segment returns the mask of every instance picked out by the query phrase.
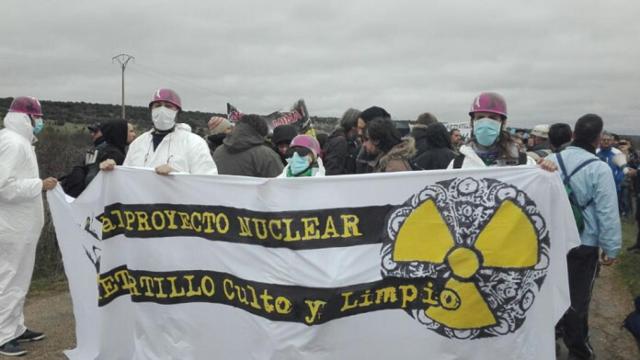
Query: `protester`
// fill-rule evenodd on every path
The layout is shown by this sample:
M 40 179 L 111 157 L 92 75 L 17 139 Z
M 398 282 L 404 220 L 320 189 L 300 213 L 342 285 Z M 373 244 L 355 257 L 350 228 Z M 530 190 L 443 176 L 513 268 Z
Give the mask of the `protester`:
M 604 162 L 589 160 L 597 158 L 595 153 L 602 136 L 603 120 L 596 114 L 587 114 L 578 119 L 574 131 L 574 141 L 562 152 L 550 155 L 548 159 L 561 166 L 563 178 L 579 169 L 570 179 L 570 186 L 577 202 L 583 210 L 584 229 L 580 235 L 581 245 L 569 251 L 567 258 L 571 305 L 558 325 L 569 352 L 569 359 L 594 359 L 594 353 L 589 341 L 588 313 L 594 281 L 598 270 L 599 251 L 602 250 L 601 265 L 613 265 L 621 246 L 621 236 L 620 219 L 617 210 L 616 187 L 609 168 Z
M 411 137 L 402 138 L 390 119 L 377 118 L 369 122 L 365 130 L 363 149 L 376 160 L 372 163 L 373 172 L 385 172 L 408 171 L 412 170 L 410 163 L 416 152 L 414 139 Z
M 464 141 L 461 134 L 460 130 L 456 128 L 454 128 L 449 131 L 450 136 L 450 142 L 454 150 L 456 151 L 463 145 Z
M 416 123 L 413 127 L 411 131 L 410 136 L 414 138 L 415 142 L 416 152 L 416 157 L 420 156 L 424 152 L 426 151 L 429 146 L 428 141 L 426 138 L 426 130 L 429 126 L 438 122 L 436 117 L 430 113 L 427 112 L 422 114 L 416 119 Z
M 328 140 L 329 134 L 322 132 L 318 131 L 317 133 L 316 131 L 316 138 L 320 146 L 321 151 L 320 152 L 319 156 L 320 158 L 324 158 L 324 150 L 323 150 Z
M 44 223 L 44 214 L 42 192 L 53 189 L 57 184 L 57 180 L 51 177 L 41 180 L 35 152 L 32 145 L 36 140 L 36 135 L 41 132 L 44 126 L 42 110 L 39 101 L 32 97 L 17 97 L 12 102 L 4 119 L 4 129 L 0 130 L 0 354 L 8 356 L 20 356 L 28 353 L 20 346 L 20 342 L 37 341 L 46 337 L 43 333 L 30 330 L 24 325 L 23 307 L 30 283 L 35 261 L 36 246 Z
M 287 164 L 279 177 L 300 177 L 325 176 L 325 169 L 322 163 L 322 159 L 319 157 L 321 149 L 319 142 L 314 137 L 307 135 L 297 135 L 291 142 L 288 150 L 287 159 Z
M 356 160 L 360 145 L 358 141 L 358 129 L 357 124 L 361 114 L 360 110 L 349 108 L 343 115 L 337 128 L 332 132 L 323 148 L 324 150 L 324 161 L 327 176 L 331 175 L 352 174 L 356 172 Z
M 123 120 L 113 120 L 101 125 L 101 133 L 103 134 L 104 144 L 100 148 L 97 154 L 96 160 L 92 164 L 88 164 L 84 181 L 84 188 L 86 188 L 99 172 L 99 164 L 110 159 L 117 165 L 123 165 L 126 155 L 126 147 L 134 140 L 136 135 L 132 125 Z
M 567 147 L 570 143 L 572 139 L 573 134 L 570 125 L 565 123 L 557 123 L 550 126 L 548 134 L 549 140 L 549 145 L 552 152 L 556 153 L 562 150 Z
M 273 134 L 271 138 L 271 142 L 275 151 L 277 152 L 284 166 L 288 163 L 286 161 L 289 145 L 294 137 L 298 135 L 296 127 L 292 125 L 281 125 L 273 129 Z
M 212 116 L 208 122 L 208 127 L 210 134 L 207 138 L 207 142 L 212 153 L 220 146 L 222 145 L 224 139 L 233 129 L 233 125 L 227 118 L 216 116 Z
M 637 169 L 638 161 L 637 155 L 629 140 L 625 138 L 620 138 L 618 142 L 618 149 L 624 154 L 626 163 L 630 170 L 628 176 L 625 176 L 621 185 L 620 199 L 621 203 L 621 213 L 626 217 L 633 215 L 633 178 L 635 178 L 635 169 Z
M 374 119 L 380 119 L 391 120 L 390 114 L 383 108 L 376 106 L 372 106 L 363 111 L 357 121 L 357 130 L 360 143 L 364 144 L 364 135 L 368 123 Z M 356 158 L 356 173 L 360 174 L 363 173 L 370 173 L 374 171 L 374 168 L 377 161 L 377 155 L 366 152 L 363 145 L 361 147 Z
M 266 143 L 266 137 L 268 133 L 268 128 L 267 124 L 263 118 L 257 115 L 248 114 L 242 116 L 231 133 L 223 140 L 223 145 L 217 148 L 213 155 L 218 167 L 220 174 L 249 176 L 260 177 L 276 177 L 282 172 L 284 167 L 279 157 Z
M 192 174 L 204 174 L 209 175 L 217 173 L 216 166 L 212 159 L 207 143 L 197 135 L 189 131 L 176 130 L 176 121 L 182 109 L 181 99 L 175 91 L 162 87 L 155 92 L 149 105 L 153 125 L 153 129 L 142 134 L 131 143 L 123 165 L 135 167 L 152 167 L 159 175 L 167 175 L 173 172 L 180 172 Z M 116 164 L 113 160 L 107 160 L 99 165 L 102 170 L 112 170 Z
M 448 165 L 456 155 L 453 147 L 451 143 L 451 137 L 445 126 L 440 123 L 436 123 L 428 126 L 425 130 L 425 138 L 427 145 L 427 147 L 421 155 L 417 155 L 413 163 L 418 170 L 423 170 L 446 169 Z
M 625 215 L 627 210 L 623 208 L 622 193 L 622 184 L 626 175 L 635 175 L 635 170 L 628 167 L 626 156 L 618 149 L 613 146 L 614 142 L 614 138 L 612 134 L 605 131 L 602 136 L 600 147 L 596 152 L 596 156 L 608 164 L 614 179 L 619 201 L 619 211 Z
M 87 127 L 88 131 L 89 129 L 89 134 L 91 138 L 92 143 L 96 146 L 100 144 L 102 141 L 101 123 L 95 123 L 88 126 Z
M 534 127 L 530 133 L 528 141 L 528 150 L 527 155 L 533 159 L 536 160 L 542 159 L 549 155 L 551 152 L 548 139 L 549 135 L 549 125 L 541 124 Z
M 491 92 L 483 92 L 474 99 L 469 113 L 472 129 L 471 139 L 467 144 L 460 147 L 459 153 L 449 165 L 448 168 L 474 168 L 492 166 L 505 166 L 509 165 L 534 164 L 533 160 L 528 158 L 525 152 L 520 152 L 517 145 L 506 130 L 507 111 L 505 99 L 499 94 Z

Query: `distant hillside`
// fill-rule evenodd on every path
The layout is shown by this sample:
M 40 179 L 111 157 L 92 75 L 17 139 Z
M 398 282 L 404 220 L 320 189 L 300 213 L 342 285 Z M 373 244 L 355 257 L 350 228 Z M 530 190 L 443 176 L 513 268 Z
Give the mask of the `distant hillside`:
M 121 105 L 87 103 L 85 102 L 70 102 L 48 101 L 45 100 L 41 102 L 46 120 L 50 120 L 59 125 L 66 123 L 89 124 L 111 120 L 120 118 L 121 112 Z M 223 114 L 208 113 L 196 111 L 185 111 L 180 116 L 179 122 L 189 123 L 195 131 L 206 128 L 208 119 L 214 115 L 218 115 L 227 116 Z M 125 106 L 127 120 L 134 124 L 143 128 L 150 127 L 150 116 L 148 107 L 136 106 Z M 320 131 L 330 132 L 337 122 L 337 118 L 323 118 L 311 116 L 311 120 Z M 0 116 L 4 116 L 13 98 L 0 98 Z

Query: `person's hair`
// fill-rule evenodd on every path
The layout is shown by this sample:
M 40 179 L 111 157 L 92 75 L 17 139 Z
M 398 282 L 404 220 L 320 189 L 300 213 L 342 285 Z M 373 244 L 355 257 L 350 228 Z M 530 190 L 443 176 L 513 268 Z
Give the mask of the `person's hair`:
M 594 143 L 602 132 L 603 128 L 603 121 L 599 115 L 593 114 L 586 114 L 579 118 L 576 123 L 574 129 L 574 137 L 576 141 L 581 142 L 585 142 L 590 144 Z
M 245 114 L 240 118 L 239 123 L 244 123 L 250 126 L 261 136 L 266 137 L 269 131 L 268 126 L 265 120 L 261 116 L 253 114 Z
M 452 128 L 449 132 L 450 137 L 452 134 L 453 136 L 453 133 L 457 131 L 460 132 L 460 129 L 456 128 Z
M 360 115 L 360 117 L 365 123 L 369 123 L 371 121 L 376 118 L 381 118 L 391 120 L 391 115 L 384 109 L 380 107 L 376 106 L 372 106 L 363 111 Z
M 438 122 L 437 118 L 432 114 L 428 112 L 425 112 L 418 116 L 417 120 L 416 118 L 416 123 L 419 124 L 427 126 Z
M 572 137 L 572 130 L 569 124 L 563 123 L 555 123 L 550 126 L 548 136 L 550 145 L 554 147 L 554 148 L 558 148 L 567 143 L 571 141 Z
M 386 153 L 397 144 L 401 142 L 401 136 L 391 120 L 386 118 L 379 117 L 373 119 L 368 123 L 366 131 L 367 137 L 372 141 L 377 143 L 376 146 L 381 152 Z
M 358 110 L 353 108 L 349 108 L 343 115 L 339 123 L 339 126 L 346 132 L 350 131 L 352 128 L 356 127 L 358 118 L 361 116 L 361 111 Z

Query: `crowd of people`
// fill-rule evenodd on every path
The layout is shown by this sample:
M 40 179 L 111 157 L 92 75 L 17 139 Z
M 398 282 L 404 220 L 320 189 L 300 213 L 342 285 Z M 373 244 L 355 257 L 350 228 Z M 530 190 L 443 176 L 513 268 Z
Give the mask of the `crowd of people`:
M 179 121 L 182 110 L 182 100 L 174 90 L 164 88 L 156 91 L 149 102 L 150 129 L 136 137 L 133 127 L 122 119 L 89 126 L 94 144 L 82 163 L 61 180 L 65 193 L 77 197 L 100 171 L 111 171 L 118 165 L 151 168 L 159 175 L 169 176 L 173 173 L 237 175 L 270 178 L 283 177 L 331 176 L 366 173 L 536 165 L 547 171 L 559 172 L 567 187 L 570 201 L 579 214 L 581 245 L 568 253 L 568 267 L 572 305 L 557 327 L 558 336 L 562 337 L 572 356 L 577 359 L 593 358 L 588 335 L 588 310 L 594 278 L 599 264 L 612 265 L 621 248 L 620 213 L 625 216 L 633 212 L 632 193 L 639 188 L 636 173 L 639 161 L 630 141 L 605 132 L 603 120 L 593 113 L 578 118 L 573 130 L 569 124 L 537 125 L 530 132 L 518 131 L 512 133 L 507 126 L 507 103 L 499 93 L 483 92 L 474 99 L 468 113 L 472 133 L 464 140 L 459 129 L 449 129 L 428 111 L 417 118 L 409 136 L 401 136 L 389 113 L 383 107 L 373 106 L 363 110 L 347 109 L 333 132 L 325 135 L 302 132 L 292 124 L 279 126 L 271 130 L 264 118 L 258 115 L 245 114 L 236 122 L 215 115 L 208 123 L 209 134 L 204 138 L 192 133 L 190 127 Z M 14 356 L 26 353 L 19 343 L 43 339 L 45 334 L 25 328 L 22 312 L 34 265 L 36 243 L 43 224 L 42 191 L 52 190 L 59 182 L 53 178 L 40 179 L 33 144 L 44 125 L 41 106 L 36 98 L 18 97 L 13 101 L 4 120 L 4 129 L 0 131 L 0 290 L 0 343 L 0 354 Z M 640 249 L 640 236 L 633 249 Z

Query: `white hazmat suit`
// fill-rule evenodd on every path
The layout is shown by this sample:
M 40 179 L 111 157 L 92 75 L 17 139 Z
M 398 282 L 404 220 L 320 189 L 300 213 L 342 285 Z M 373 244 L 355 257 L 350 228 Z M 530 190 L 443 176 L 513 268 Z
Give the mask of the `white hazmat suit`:
M 23 113 L 9 112 L 4 119 L 5 129 L 0 130 L 0 346 L 23 334 L 26 329 L 24 325 L 23 306 L 30 283 L 35 261 L 36 245 L 44 223 L 44 217 L 42 195 L 42 181 L 39 177 L 39 171 L 35 152 L 32 145 L 33 134 L 29 116 Z
M 211 156 L 209 148 L 206 142 L 198 136 L 188 131 L 177 129 L 166 135 L 154 151 L 152 140 L 152 131 L 147 131 L 134 140 L 130 145 L 123 166 L 148 167 L 154 168 L 164 164 L 168 164 L 177 171 L 190 174 L 213 175 L 217 174 L 217 168 Z

